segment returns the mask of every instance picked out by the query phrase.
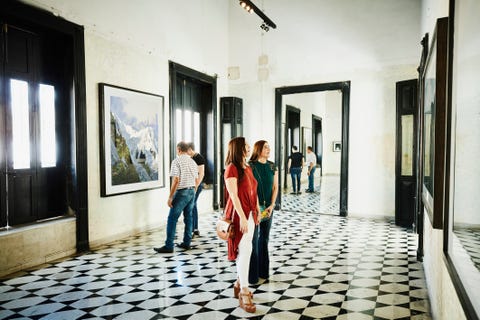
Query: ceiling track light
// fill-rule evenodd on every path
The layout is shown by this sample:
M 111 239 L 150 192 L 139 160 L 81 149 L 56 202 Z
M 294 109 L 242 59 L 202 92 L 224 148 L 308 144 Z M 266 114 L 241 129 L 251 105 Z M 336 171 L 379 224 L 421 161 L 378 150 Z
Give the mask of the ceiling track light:
M 251 0 L 240 0 L 239 2 L 240 6 L 250 13 L 256 13 L 263 21 L 262 25 L 259 27 L 266 32 L 268 32 L 270 28 L 276 29 L 276 24 L 257 7 L 253 3 Z

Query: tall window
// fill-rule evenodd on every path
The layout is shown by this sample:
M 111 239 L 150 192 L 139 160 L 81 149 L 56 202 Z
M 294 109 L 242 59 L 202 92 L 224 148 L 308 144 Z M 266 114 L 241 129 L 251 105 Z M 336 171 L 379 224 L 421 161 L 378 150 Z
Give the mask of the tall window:
M 13 169 L 23 169 L 30 168 L 30 130 L 29 119 L 30 117 L 28 97 L 29 97 L 28 82 L 12 79 L 10 81 L 11 93 L 12 135 L 13 165 Z
M 50 85 L 40 84 L 39 87 L 39 102 L 40 124 L 40 141 L 41 167 L 56 167 L 56 145 L 55 122 L 55 94 L 54 87 Z
M 180 141 L 190 142 L 194 142 L 196 150 L 201 150 L 200 139 L 200 113 L 189 110 L 176 109 L 176 135 L 177 139 L 176 144 Z
M 70 103 L 69 86 L 65 80 L 72 76 L 67 67 L 69 61 L 67 51 L 71 50 L 71 41 L 54 33 L 41 34 L 27 30 L 25 26 L 4 25 L 1 30 L 4 43 L 0 43 L 5 50 L 5 55 L 0 57 L 0 100 L 7 102 L 0 105 L 0 144 L 5 152 L 0 160 L 0 227 L 21 225 L 66 214 L 68 205 L 67 190 L 71 151 L 71 108 L 65 107 Z
M 31 107 L 28 100 L 29 94 L 28 83 L 25 81 L 10 79 L 11 97 L 12 133 L 13 169 L 25 169 L 30 168 L 31 155 L 30 152 L 30 145 L 35 142 L 30 140 L 30 111 Z M 54 167 L 56 163 L 55 126 L 54 87 L 50 85 L 39 84 L 38 98 L 39 104 L 40 126 L 40 143 L 41 167 Z

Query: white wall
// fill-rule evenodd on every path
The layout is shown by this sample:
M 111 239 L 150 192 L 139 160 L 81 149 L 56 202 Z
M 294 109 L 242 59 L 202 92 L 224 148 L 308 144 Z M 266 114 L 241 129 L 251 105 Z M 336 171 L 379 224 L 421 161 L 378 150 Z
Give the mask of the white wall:
M 135 1 L 121 0 L 99 1 L 27 0 L 25 2 L 55 13 L 61 17 L 85 27 L 85 48 L 87 110 L 89 229 L 89 238 L 91 247 L 148 229 L 165 224 L 168 211 L 167 200 L 169 192 L 169 149 L 165 148 L 164 153 L 165 173 L 167 178 L 165 188 L 104 198 L 100 198 L 99 122 L 98 83 L 103 82 L 165 96 L 164 115 L 164 145 L 169 145 L 170 140 L 169 127 L 169 76 L 168 61 L 171 60 L 210 75 L 218 75 L 217 91 L 218 97 L 227 95 L 226 68 L 228 64 L 228 4 L 222 0 L 195 1 L 183 0 L 172 1 L 162 0 Z M 200 209 L 211 209 L 211 191 L 204 191 L 201 196 Z
M 324 117 L 322 120 L 322 130 L 324 146 L 323 149 L 322 165 L 323 165 L 322 171 L 324 175 L 340 175 L 341 165 L 341 152 L 333 152 L 333 141 L 342 141 L 342 95 L 340 91 L 328 91 L 325 95 L 326 105 Z
M 350 115 L 349 186 L 348 209 L 350 214 L 365 216 L 394 216 L 395 142 L 395 82 L 416 78 L 421 49 L 419 43 L 421 2 L 414 0 L 398 1 L 390 0 L 333 1 L 305 0 L 289 1 L 285 0 L 263 0 L 258 3 L 279 28 L 262 35 L 260 27 L 261 21 L 256 15 L 247 14 L 234 0 L 230 4 L 230 66 L 239 66 L 241 78 L 229 81 L 230 94 L 244 99 L 245 114 L 256 113 L 257 117 L 248 117 L 244 127 L 247 138 L 255 139 L 263 138 L 274 142 L 274 132 L 280 128 L 274 128 L 274 88 L 285 86 L 344 81 L 351 80 Z M 259 82 L 258 77 L 258 57 L 263 54 L 268 55 L 269 79 Z

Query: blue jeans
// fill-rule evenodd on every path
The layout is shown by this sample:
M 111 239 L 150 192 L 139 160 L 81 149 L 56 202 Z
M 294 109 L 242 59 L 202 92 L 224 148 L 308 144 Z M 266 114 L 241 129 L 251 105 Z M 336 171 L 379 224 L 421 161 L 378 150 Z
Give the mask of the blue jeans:
M 192 230 L 198 230 L 198 215 L 197 202 L 199 195 L 203 189 L 203 183 L 200 183 L 195 194 L 194 201 L 194 203 L 192 211 L 192 219 L 193 217 L 192 224 Z
M 273 217 L 273 211 L 270 219 L 267 220 L 260 223 L 260 225 L 256 226 L 255 229 L 252 242 L 252 252 L 250 261 L 249 274 L 249 283 L 254 284 L 258 282 L 260 277 L 264 279 L 269 279 L 269 253 L 268 249 L 269 235 L 272 223 Z
M 310 173 L 308 177 L 308 190 L 312 192 L 314 191 L 314 174 L 316 170 L 316 169 L 315 165 L 310 171 Z
M 300 181 L 302 168 L 300 167 L 291 167 L 290 169 L 290 173 L 291 175 L 293 192 L 299 192 L 301 191 L 300 186 Z
M 192 211 L 194 203 L 195 192 L 194 189 L 180 189 L 175 192 L 174 197 L 172 201 L 172 207 L 169 212 L 167 224 L 167 237 L 165 243 L 165 247 L 169 249 L 173 249 L 177 222 L 183 210 L 184 218 L 185 228 L 184 232 L 183 243 L 188 246 L 190 245 L 192 237 Z

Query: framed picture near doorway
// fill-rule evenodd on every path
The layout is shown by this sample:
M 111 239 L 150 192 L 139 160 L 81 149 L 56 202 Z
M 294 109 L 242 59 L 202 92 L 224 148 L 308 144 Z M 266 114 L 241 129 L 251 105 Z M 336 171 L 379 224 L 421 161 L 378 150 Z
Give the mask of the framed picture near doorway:
M 437 20 L 435 29 L 430 46 L 430 51 L 427 59 L 422 81 L 424 85 L 423 92 L 423 104 L 424 108 L 423 117 L 424 122 L 423 139 L 423 170 L 422 193 L 422 200 L 430 218 L 433 228 L 441 229 L 443 226 L 445 179 L 446 147 L 446 130 L 447 126 L 446 107 L 447 76 L 448 18 L 444 17 Z
M 332 144 L 332 151 L 335 152 L 341 152 L 342 148 L 342 144 L 341 141 L 333 141 Z
M 164 167 L 163 163 L 164 155 L 163 147 L 159 147 L 163 144 L 163 116 L 164 100 L 162 96 L 101 83 L 99 84 L 100 126 L 101 192 L 102 197 L 162 187 L 164 186 Z

